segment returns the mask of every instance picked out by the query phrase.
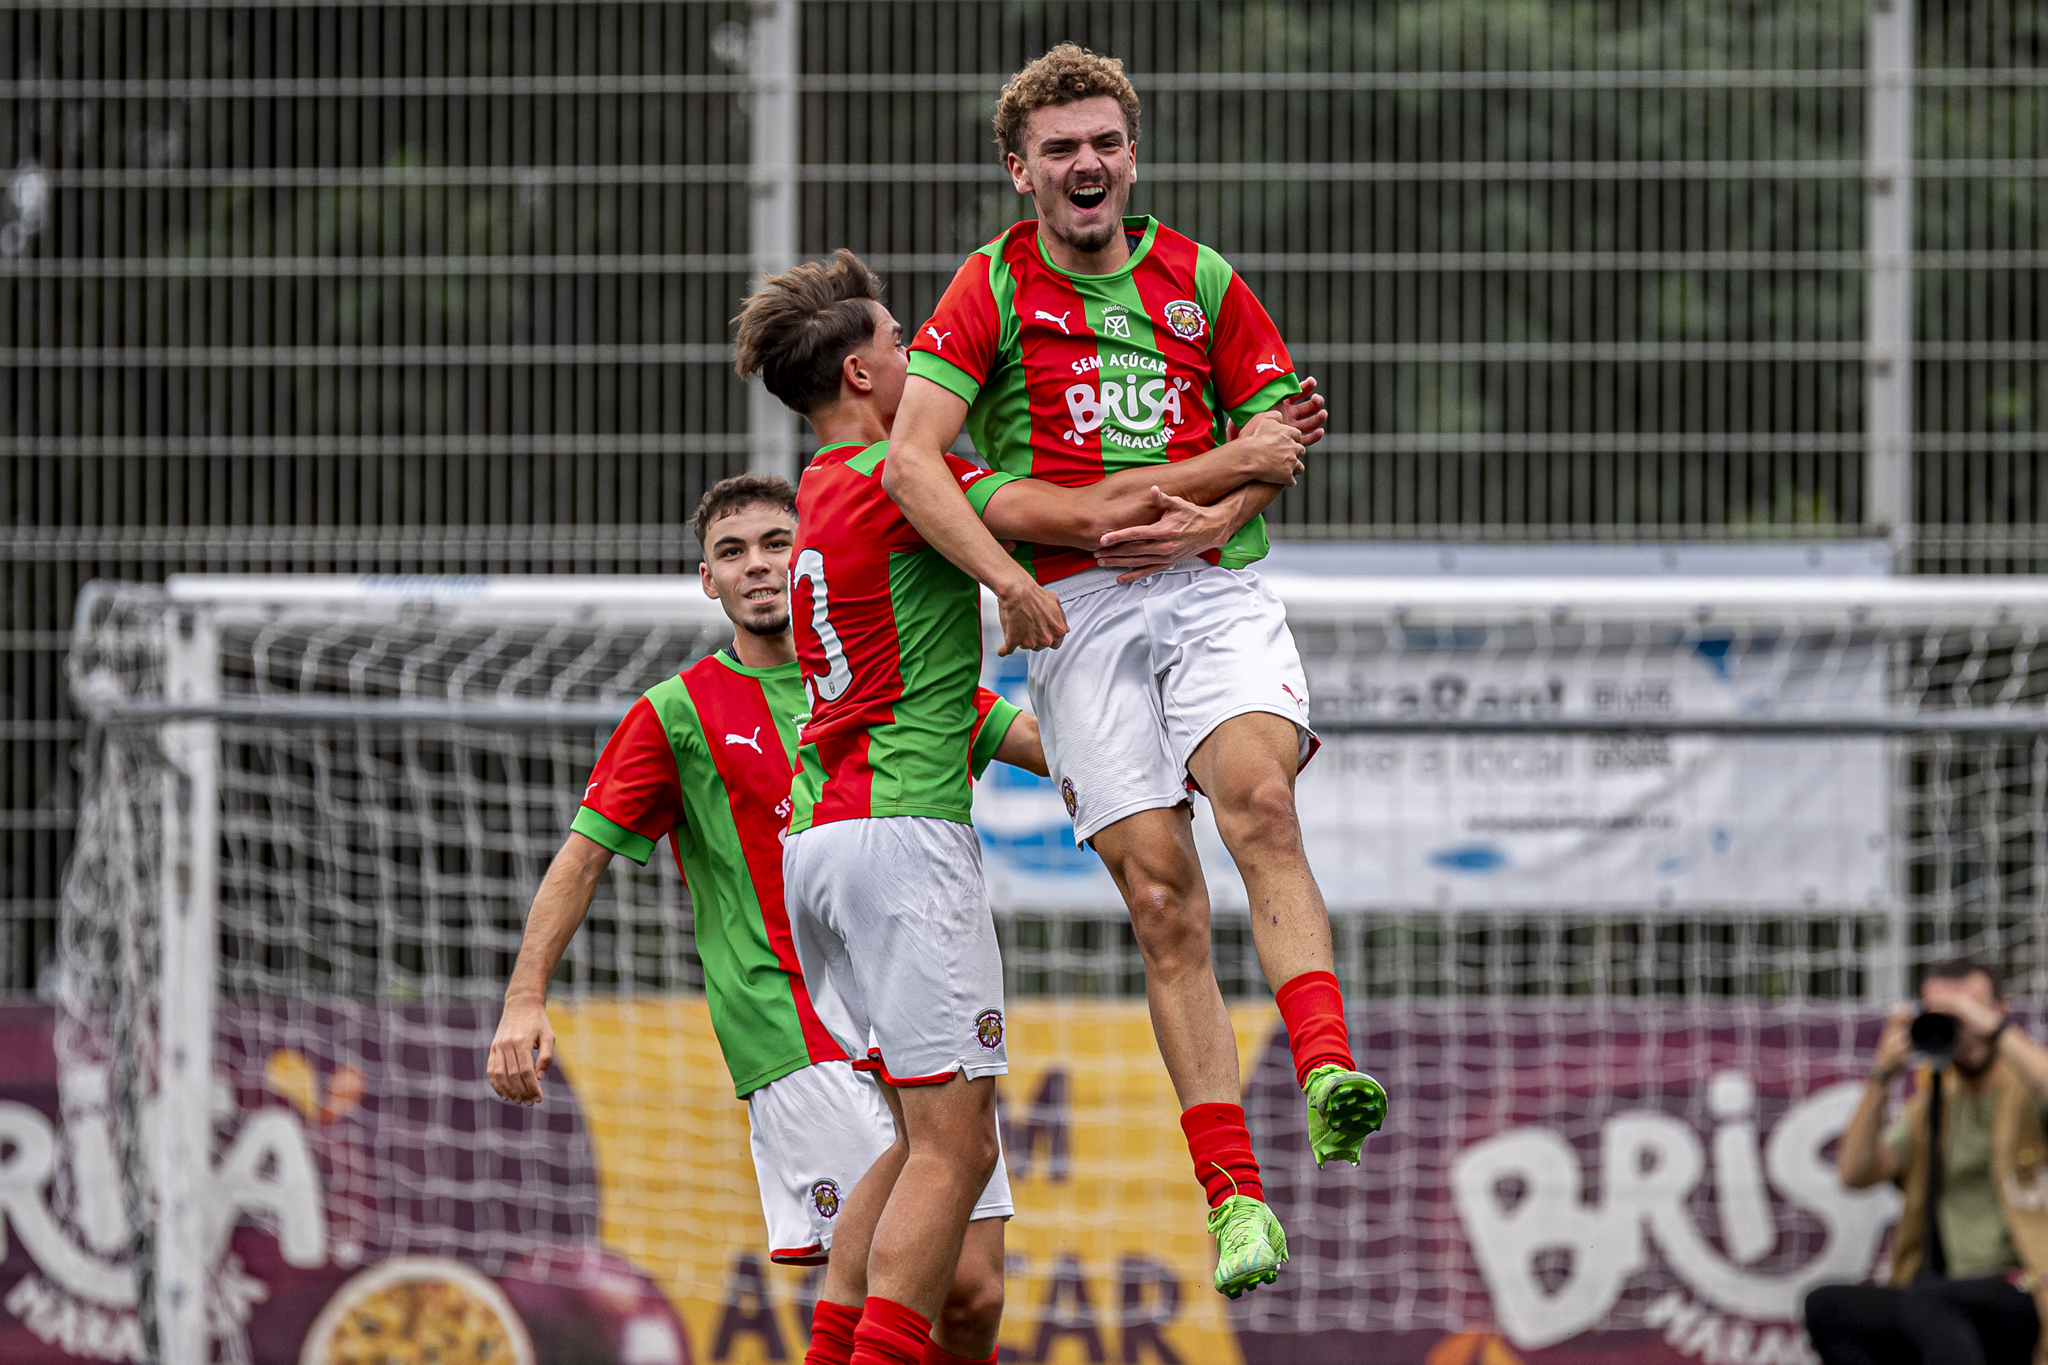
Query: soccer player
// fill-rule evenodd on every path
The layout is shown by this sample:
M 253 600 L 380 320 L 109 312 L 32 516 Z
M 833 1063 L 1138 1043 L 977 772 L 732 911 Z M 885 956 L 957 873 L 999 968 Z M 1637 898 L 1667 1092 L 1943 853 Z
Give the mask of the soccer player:
M 1248 891 L 1255 943 L 1287 1028 L 1317 1161 L 1359 1161 L 1363 1140 L 1384 1121 L 1385 1091 L 1352 1062 L 1323 900 L 1305 856 L 1294 809 L 1293 778 L 1314 750 L 1304 677 L 1279 601 L 1247 567 L 1267 550 L 1261 514 L 1278 487 L 1249 483 L 1216 504 L 1206 527 L 1175 517 L 1110 535 L 1095 555 L 1029 535 L 1010 559 L 975 514 L 983 479 L 963 489 L 943 456 L 965 425 L 994 468 L 1072 487 L 1171 467 L 1210 449 L 1226 419 L 1245 423 L 1300 393 L 1287 347 L 1256 298 L 1219 255 L 1147 217 L 1123 216 L 1137 169 L 1140 104 L 1119 63 L 1064 44 L 1029 65 L 1004 87 L 993 122 L 1013 183 L 1039 210 L 967 259 L 915 343 L 885 483 L 923 537 L 1017 608 L 1024 630 L 1043 607 L 1025 587 L 1032 580 L 1052 590 L 1070 634 L 1030 660 L 1030 687 L 1048 758 L 1082 843 L 1092 843 L 1123 892 L 1143 954 L 1152 1019 L 1218 1241 L 1217 1289 L 1231 1297 L 1274 1279 L 1287 1254 L 1283 1230 L 1266 1205 L 1241 1106 L 1235 1043 L 1209 958 L 1209 903 L 1192 840 L 1188 787 L 1204 791 Z M 1119 570 L 1156 568 L 1165 559 L 1173 568 L 1131 581 Z
M 807 709 L 791 634 L 788 567 L 796 533 L 794 495 L 784 479 L 744 476 L 724 480 L 706 493 L 693 522 L 706 556 L 699 575 L 736 627 L 733 645 L 653 687 L 635 704 L 605 747 L 568 836 L 535 898 L 486 1069 L 496 1093 L 521 1104 L 538 1103 L 555 1048 L 545 1009 L 546 986 L 614 854 L 644 864 L 664 835 L 690 886 L 712 1023 L 740 1097 L 748 1102 L 751 1146 L 775 1262 L 839 1266 L 834 1233 L 854 1244 L 849 1259 L 864 1264 L 867 1233 L 849 1195 L 874 1163 L 889 1161 L 898 1133 L 878 1086 L 854 1071 L 822 1025 L 796 961 L 784 904 L 780 836 L 787 819 L 798 722 Z M 958 1271 L 925 1349 L 932 1365 L 987 1360 L 993 1352 L 1003 1304 L 1003 1220 L 1013 1213 L 1006 1176 L 998 1169 L 981 1193 Z M 987 691 L 971 701 L 971 761 L 976 774 L 994 757 L 1043 773 L 1033 719 Z
M 969 1205 L 999 1155 L 993 1116 L 993 1078 L 1007 1071 L 1000 965 L 971 823 L 968 765 L 981 648 L 975 583 L 921 541 L 880 486 L 887 439 L 908 370 L 901 329 L 883 304 L 880 282 L 848 251 L 828 264 L 807 264 L 763 281 L 739 315 L 736 366 L 810 421 L 822 445 L 803 479 L 791 606 L 812 713 L 802 732 L 784 864 L 792 937 L 820 1016 L 851 1058 L 884 1079 L 903 1140 L 855 1189 L 818 1307 L 809 1362 L 912 1363 L 960 1254 Z M 1092 546 L 1108 528 L 1156 518 L 1155 498 L 1215 497 L 1261 475 L 1288 483 L 1298 467 L 1299 436 L 1277 419 L 1159 479 L 1144 472 L 1079 491 L 1038 484 L 952 460 L 948 478 L 1006 486 L 996 506 L 1034 508 Z M 874 1229 L 865 1263 L 849 1254 L 854 1223 Z

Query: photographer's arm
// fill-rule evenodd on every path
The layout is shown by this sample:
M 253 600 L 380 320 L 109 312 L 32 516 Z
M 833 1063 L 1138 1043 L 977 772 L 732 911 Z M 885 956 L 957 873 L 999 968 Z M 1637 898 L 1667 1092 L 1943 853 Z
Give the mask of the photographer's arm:
M 1900 1167 L 1896 1155 L 1882 1139 L 1888 1090 L 1904 1066 L 1910 1050 L 1909 1030 L 1914 1013 L 1912 1006 L 1898 1005 L 1888 1011 L 1869 1078 L 1858 1106 L 1841 1135 L 1837 1163 L 1839 1177 L 1847 1188 L 1861 1189 L 1896 1179 Z
M 2048 1049 L 2011 1022 L 2003 1002 L 1986 1004 L 1959 982 L 1931 980 L 1923 988 L 1928 1009 L 1953 1015 L 1965 1030 L 1983 1039 L 1996 1035 L 1995 1057 L 2025 1078 L 2041 1099 L 2048 1100 Z

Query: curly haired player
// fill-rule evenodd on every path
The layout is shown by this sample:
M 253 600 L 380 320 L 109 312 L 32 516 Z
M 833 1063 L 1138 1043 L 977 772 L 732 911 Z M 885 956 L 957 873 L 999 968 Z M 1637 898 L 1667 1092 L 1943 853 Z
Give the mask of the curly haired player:
M 1074 819 L 1076 841 L 1094 846 L 1126 898 L 1145 963 L 1150 1008 L 1218 1245 L 1216 1288 L 1231 1297 L 1274 1279 L 1287 1254 L 1283 1230 L 1266 1205 L 1241 1106 L 1236 1046 L 1209 956 L 1209 903 L 1191 836 L 1190 787 L 1205 792 L 1249 894 L 1255 943 L 1288 1030 L 1316 1159 L 1356 1161 L 1386 1114 L 1386 1093 L 1351 1057 L 1324 902 L 1305 855 L 1294 810 L 1294 776 L 1314 751 L 1303 671 L 1278 599 L 1247 568 L 1268 549 L 1261 513 L 1279 489 L 1254 482 L 1202 509 L 1161 496 L 1156 523 L 1107 535 L 1093 548 L 996 527 L 989 479 L 961 487 L 944 456 L 964 426 L 995 469 L 1079 489 L 1139 472 L 1163 477 L 1213 448 L 1228 423 L 1289 407 L 1303 392 L 1283 338 L 1249 289 L 1218 254 L 1148 217 L 1123 216 L 1138 170 L 1139 101 L 1119 62 L 1064 44 L 1027 66 L 1003 88 L 994 129 L 1014 184 L 1040 211 L 969 256 L 915 341 L 885 486 L 923 537 L 999 595 L 1010 644 L 1061 644 L 1032 656 L 1029 683 L 1049 763 Z M 1028 542 L 1006 556 L 996 537 Z

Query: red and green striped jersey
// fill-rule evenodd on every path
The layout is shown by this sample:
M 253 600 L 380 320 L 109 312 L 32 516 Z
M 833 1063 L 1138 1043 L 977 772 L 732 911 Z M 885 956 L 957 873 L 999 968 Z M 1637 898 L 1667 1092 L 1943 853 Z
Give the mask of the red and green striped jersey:
M 1082 487 L 1124 468 L 1193 458 L 1221 443 L 1226 417 L 1240 423 L 1301 391 L 1287 347 L 1257 298 L 1218 253 L 1145 217 L 1126 219 L 1126 230 L 1138 237 L 1126 266 L 1110 275 L 1078 275 L 1059 268 L 1043 253 L 1036 221 L 1020 222 L 966 260 L 912 346 L 909 372 L 938 383 L 970 404 L 967 427 L 977 449 L 998 471 Z M 1094 566 L 1090 552 L 1032 544 L 1016 554 L 1042 583 Z M 1270 548 L 1262 517 L 1247 524 L 1210 560 L 1235 568 L 1254 562 Z M 978 512 L 992 487 L 969 491 Z
M 780 834 L 786 820 L 797 723 L 806 707 L 797 664 L 754 670 L 721 652 L 652 687 L 629 711 L 599 757 L 572 829 L 643 866 L 664 834 L 692 894 L 696 939 L 712 1022 L 739 1096 L 814 1062 L 845 1057 L 815 1013 L 797 963 L 783 896 Z
M 978 585 L 922 539 L 882 487 L 886 441 L 863 449 L 851 444 L 822 449 L 804 472 L 798 491 L 798 546 L 792 565 L 791 610 L 800 665 L 813 708 L 800 738 L 790 831 L 844 819 L 919 816 L 971 823 L 971 775 L 986 763 L 1014 718 L 1015 708 L 979 688 L 981 637 Z M 946 457 L 963 487 L 1010 482 L 1012 477 Z

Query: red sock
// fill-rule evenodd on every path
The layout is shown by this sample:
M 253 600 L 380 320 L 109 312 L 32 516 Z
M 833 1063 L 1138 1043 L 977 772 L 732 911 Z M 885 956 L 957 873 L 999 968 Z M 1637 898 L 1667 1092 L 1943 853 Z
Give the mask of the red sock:
M 1356 1070 L 1349 1046 L 1341 993 L 1337 980 L 1331 972 L 1315 971 L 1300 974 L 1283 984 L 1276 993 L 1276 1001 L 1285 1024 L 1296 1068 L 1298 1084 L 1304 1086 L 1312 1070 L 1327 1064 L 1337 1064 L 1348 1070 Z
M 922 1360 L 922 1365 L 996 1365 L 1000 1349 L 993 1351 L 987 1358 L 973 1359 L 956 1355 L 939 1346 L 936 1341 L 928 1338 Z
M 906 1306 L 884 1298 L 871 1295 L 866 1298 L 854 1337 L 853 1365 L 921 1365 L 931 1329 L 930 1321 Z
M 1264 1201 L 1259 1166 L 1253 1153 L 1242 1106 L 1222 1103 L 1209 1103 L 1192 1106 L 1180 1118 L 1198 1178 L 1213 1209 L 1235 1193 Z
M 829 1301 L 819 1300 L 814 1307 L 810 1345 L 803 1359 L 803 1365 L 849 1365 L 854 1347 L 855 1331 L 861 1319 L 861 1310 Z

